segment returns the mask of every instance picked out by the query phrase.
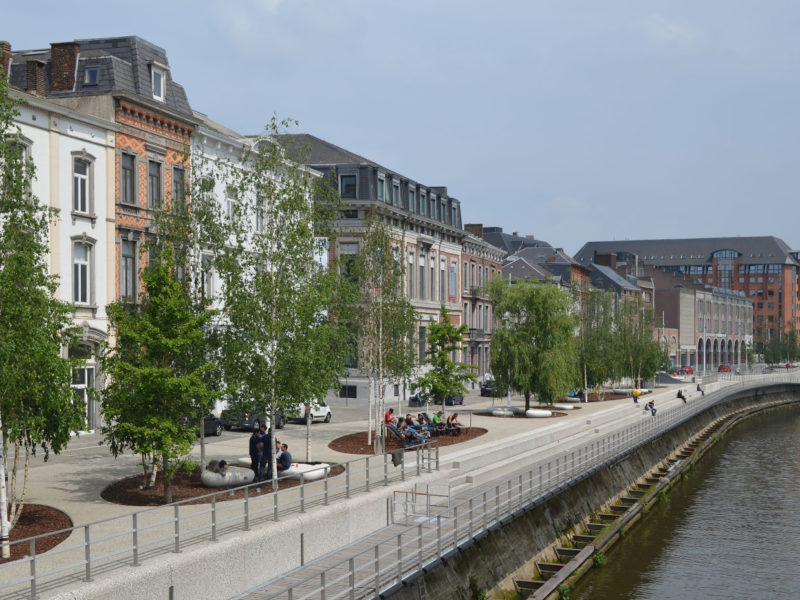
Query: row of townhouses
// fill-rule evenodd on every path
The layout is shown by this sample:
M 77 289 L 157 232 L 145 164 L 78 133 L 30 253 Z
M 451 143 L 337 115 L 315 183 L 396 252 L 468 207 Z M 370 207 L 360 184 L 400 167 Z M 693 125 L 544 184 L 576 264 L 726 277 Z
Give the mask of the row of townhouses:
M 310 134 L 281 135 L 278 141 L 289 150 L 304 148 L 304 165 L 325 177 L 335 174 L 345 209 L 337 223 L 340 235 L 330 253 L 341 265 L 358 252 L 369 215 L 379 206 L 386 215 L 406 267 L 405 292 L 418 313 L 418 355 L 424 361 L 426 329 L 443 304 L 450 312 L 452 322 L 468 326 L 461 359 L 480 376 L 491 371 L 490 340 L 495 319 L 484 286 L 493 279 L 549 281 L 584 294 L 591 288 L 612 290 L 620 300 L 638 302 L 655 312 L 659 338 L 668 349 L 672 365 L 714 370 L 719 364 L 743 364 L 746 345 L 799 328 L 798 255 L 776 238 L 713 238 L 693 240 L 656 240 L 586 243 L 573 259 L 561 249 L 533 237 L 503 232 L 502 228 L 462 223 L 462 204 L 442 186 L 429 185 Z M 189 175 L 189 154 L 211 162 L 233 162 L 259 138 L 240 134 L 192 109 L 185 91 L 173 78 L 165 50 L 136 36 L 55 43 L 42 50 L 13 51 L 8 42 L 0 42 L 0 61 L 15 96 L 25 101 L 18 118 L 22 144 L 37 168 L 34 193 L 58 212 L 50 232 L 50 268 L 60 279 L 59 297 L 73 305 L 75 321 L 82 331 L 81 346 L 72 350 L 88 362 L 74 377 L 77 392 L 102 385 L 102 375 L 96 372 L 96 349 L 109 336 L 105 305 L 118 299 L 135 300 L 139 294 L 140 274 L 147 259 L 141 251 L 153 227 L 152 216 L 165 200 L 181 198 Z M 354 361 L 336 393 L 350 398 L 367 395 L 366 380 Z M 202 285 L 209 298 L 217 293 L 213 270 L 204 274 Z M 99 409 L 86 400 L 90 428 L 99 422 Z M 229 201 L 223 185 L 214 191 L 223 210 Z

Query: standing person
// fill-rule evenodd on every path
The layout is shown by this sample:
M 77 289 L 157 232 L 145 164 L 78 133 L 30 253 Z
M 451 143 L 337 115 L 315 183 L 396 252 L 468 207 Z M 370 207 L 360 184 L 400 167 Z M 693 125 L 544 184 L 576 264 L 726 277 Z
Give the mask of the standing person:
M 261 451 L 258 476 L 258 481 L 264 480 L 265 471 L 266 469 L 266 480 L 272 479 L 272 440 L 265 424 L 260 425 L 260 445 Z
M 251 463 L 250 467 L 253 471 L 256 478 L 258 479 L 260 459 L 260 431 L 258 428 L 254 428 L 251 436 L 249 439 L 249 452 Z

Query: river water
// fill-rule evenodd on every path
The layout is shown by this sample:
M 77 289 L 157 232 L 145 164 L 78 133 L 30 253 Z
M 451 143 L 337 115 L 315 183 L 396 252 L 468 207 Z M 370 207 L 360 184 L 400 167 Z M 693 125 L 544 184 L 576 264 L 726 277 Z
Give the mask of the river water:
M 591 570 L 571 593 L 572 600 L 763 599 L 800 599 L 800 429 L 800 406 L 794 405 L 753 417 L 736 427 L 691 470 L 687 479 L 673 488 L 628 535 L 609 550 L 606 566 Z

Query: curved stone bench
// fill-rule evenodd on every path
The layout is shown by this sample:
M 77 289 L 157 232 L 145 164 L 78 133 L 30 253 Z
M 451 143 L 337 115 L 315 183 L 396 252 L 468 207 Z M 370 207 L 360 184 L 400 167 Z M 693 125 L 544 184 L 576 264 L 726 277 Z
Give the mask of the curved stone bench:
M 251 469 L 234 466 L 229 466 L 224 475 L 213 471 L 207 470 L 203 471 L 201 475 L 201 480 L 204 486 L 214 488 L 245 485 L 252 482 L 255 474 Z
M 530 409 L 526 411 L 526 417 L 533 418 L 542 418 L 551 417 L 553 413 L 549 410 L 539 409 Z

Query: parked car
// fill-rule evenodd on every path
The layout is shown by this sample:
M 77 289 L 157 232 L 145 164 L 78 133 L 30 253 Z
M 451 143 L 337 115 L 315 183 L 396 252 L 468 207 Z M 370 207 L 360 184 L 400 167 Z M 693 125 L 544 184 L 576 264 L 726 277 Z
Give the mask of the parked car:
M 311 421 L 322 421 L 328 424 L 332 419 L 332 412 L 329 406 L 324 400 L 319 400 L 311 403 Z M 304 403 L 299 410 L 291 417 L 294 419 L 305 422 L 308 405 Z
M 228 430 L 235 428 L 251 431 L 258 428 L 263 424 L 270 426 L 270 418 L 266 416 L 255 408 L 253 408 L 238 414 L 233 411 L 226 409 L 222 411 L 221 418 L 225 429 Z M 279 412 L 277 413 L 275 427 L 277 429 L 283 429 L 285 422 L 284 416 Z
M 690 366 L 682 366 L 677 372 L 681 375 L 685 375 L 692 374 L 694 373 L 694 369 Z
M 448 394 L 445 398 L 445 405 L 449 406 L 458 405 L 463 405 L 464 398 L 460 395 L 454 396 Z M 441 404 L 441 400 L 438 399 L 434 400 L 434 404 Z
M 212 414 L 207 414 L 203 420 L 205 436 L 221 436 L 224 426 L 223 421 Z M 183 417 L 184 426 L 190 429 L 195 427 L 197 430 L 197 434 L 200 435 L 199 427 L 196 420 L 188 415 Z
M 731 370 L 730 366 L 729 366 L 725 364 L 721 364 L 718 368 L 718 372 L 730 372 Z

